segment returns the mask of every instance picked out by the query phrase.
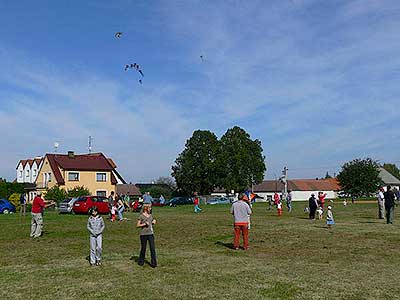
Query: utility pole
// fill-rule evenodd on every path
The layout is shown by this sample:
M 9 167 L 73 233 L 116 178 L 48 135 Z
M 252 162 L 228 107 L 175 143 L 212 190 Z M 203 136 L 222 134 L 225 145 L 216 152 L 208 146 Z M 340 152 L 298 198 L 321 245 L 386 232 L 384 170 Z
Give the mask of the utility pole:
M 286 199 L 287 191 L 288 191 L 287 187 L 288 183 L 287 185 L 287 180 L 288 168 L 285 166 L 282 172 L 282 175 L 280 179 L 281 181 L 284 185 L 283 195 Z

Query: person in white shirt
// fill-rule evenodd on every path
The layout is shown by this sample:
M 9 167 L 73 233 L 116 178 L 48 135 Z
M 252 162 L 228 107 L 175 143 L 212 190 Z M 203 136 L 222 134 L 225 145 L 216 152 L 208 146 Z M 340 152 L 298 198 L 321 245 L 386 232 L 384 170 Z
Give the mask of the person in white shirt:
M 384 219 L 385 213 L 385 207 L 384 202 L 385 204 L 384 194 L 384 190 L 381 186 L 377 195 L 378 205 L 378 213 L 379 219 Z

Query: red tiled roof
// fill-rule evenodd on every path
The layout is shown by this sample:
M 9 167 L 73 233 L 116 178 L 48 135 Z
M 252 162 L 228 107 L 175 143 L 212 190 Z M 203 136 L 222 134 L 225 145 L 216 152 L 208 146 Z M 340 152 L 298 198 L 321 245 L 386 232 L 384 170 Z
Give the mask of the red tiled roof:
M 117 184 L 116 187 L 116 193 L 119 194 L 125 194 L 125 195 L 129 193 L 130 196 L 141 196 L 141 193 L 139 189 L 136 185 L 132 184 Z
M 31 168 L 34 161 L 33 159 L 28 159 L 27 162 L 28 163 Z
M 43 159 L 41 158 L 35 158 L 34 161 L 36 162 L 37 166 L 39 166 Z
M 95 154 L 90 154 L 76 155 L 72 158 L 67 155 L 63 154 L 47 154 L 48 157 L 53 157 L 54 160 L 60 168 L 66 170 L 89 171 L 110 171 L 114 169 L 105 156 L 101 153 L 93 153 Z
M 111 166 L 115 169 L 117 167 L 113 160 L 111 158 L 107 158 L 109 163 L 110 163 Z
M 329 190 L 337 191 L 341 189 L 337 179 L 333 178 L 328 179 L 322 179 L 318 180 L 314 179 L 300 179 L 288 180 L 288 190 L 297 191 L 331 191 Z M 254 192 L 268 192 L 281 191 L 283 188 L 283 184 L 274 180 L 266 180 L 259 184 L 254 186 Z

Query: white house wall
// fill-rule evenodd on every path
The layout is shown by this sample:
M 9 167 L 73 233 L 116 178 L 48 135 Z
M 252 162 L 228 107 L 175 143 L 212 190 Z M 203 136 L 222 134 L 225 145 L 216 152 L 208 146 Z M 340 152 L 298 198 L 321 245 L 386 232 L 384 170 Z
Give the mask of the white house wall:
M 24 181 L 24 169 L 22 165 L 22 163 L 19 163 L 17 168 L 16 171 L 16 178 L 18 183 L 23 183 Z

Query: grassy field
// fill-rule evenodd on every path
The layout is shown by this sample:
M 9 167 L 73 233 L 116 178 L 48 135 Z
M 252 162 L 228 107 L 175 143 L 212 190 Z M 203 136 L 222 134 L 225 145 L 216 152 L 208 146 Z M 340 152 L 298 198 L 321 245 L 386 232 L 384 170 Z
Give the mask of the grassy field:
M 154 208 L 154 215 L 158 222 L 155 231 L 159 268 L 153 269 L 147 265 L 140 267 L 135 263 L 139 248 L 138 231 L 135 227 L 137 214 L 129 213 L 125 215 L 129 220 L 121 224 L 107 222 L 103 238 L 103 267 L 90 267 L 86 258 L 89 252 L 88 234 L 86 228 L 87 216 L 59 215 L 54 212 L 45 212 L 45 235 L 36 241 L 29 238 L 30 216 L 0 215 L 0 299 L 205 299 L 400 299 L 400 217 L 396 212 L 394 225 L 387 225 L 377 218 L 377 204 L 357 204 L 346 207 L 336 203 L 334 210 L 336 225 L 330 232 L 323 221 L 309 221 L 303 211 L 305 203 L 294 203 L 294 213 L 278 218 L 275 211 L 266 211 L 266 204 L 258 203 L 254 206 L 249 251 L 230 249 L 233 232 L 229 206 L 224 205 L 203 207 L 203 212 L 195 216 L 191 206 L 172 208 Z

